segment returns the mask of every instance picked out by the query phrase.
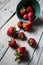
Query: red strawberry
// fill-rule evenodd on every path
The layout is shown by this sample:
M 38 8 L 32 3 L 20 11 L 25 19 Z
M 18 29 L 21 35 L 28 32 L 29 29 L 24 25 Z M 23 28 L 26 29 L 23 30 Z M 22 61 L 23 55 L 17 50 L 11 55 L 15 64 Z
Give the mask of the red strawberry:
M 33 10 L 32 6 L 28 6 L 27 8 L 27 12 L 32 12 Z
M 29 12 L 28 14 L 28 18 L 30 21 L 34 21 L 33 20 L 35 16 L 34 12 Z
M 18 27 L 21 28 L 22 28 L 22 22 L 19 21 L 17 24 Z
M 23 15 L 24 15 L 26 10 L 25 7 L 22 7 L 20 10 L 20 14 Z
M 26 22 L 28 23 L 23 23 L 23 29 L 27 31 L 30 31 L 32 27 L 32 22 Z
M 28 15 L 26 14 L 24 14 L 23 19 L 28 19 Z
M 18 59 L 21 60 L 25 58 L 26 56 L 26 48 L 24 47 L 20 47 L 16 49 L 16 54 L 15 52 L 16 60 L 15 58 L 16 62 Z
M 8 45 L 13 48 L 17 48 L 16 40 L 12 39 L 10 40 Z
M 16 36 L 14 35 L 16 30 L 15 27 L 11 26 L 13 27 L 9 27 L 7 31 L 7 35 L 12 36 Z
M 20 40 L 25 40 L 26 38 L 24 32 L 19 32 L 18 34 L 18 38 L 22 39 Z
M 35 48 L 37 45 L 36 40 L 34 38 L 30 38 L 28 41 L 28 43 L 31 47 Z

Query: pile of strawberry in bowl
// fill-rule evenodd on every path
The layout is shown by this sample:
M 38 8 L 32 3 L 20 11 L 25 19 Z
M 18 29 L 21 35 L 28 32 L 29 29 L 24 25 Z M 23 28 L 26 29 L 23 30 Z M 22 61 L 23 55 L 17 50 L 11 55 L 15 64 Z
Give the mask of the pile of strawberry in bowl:
M 21 22 L 26 22 L 31 21 L 32 22 L 36 21 L 40 14 L 40 6 L 37 0 L 32 1 L 34 0 L 21 0 L 18 4 L 16 10 L 17 16 Z
M 26 7 L 22 7 L 20 8 L 20 12 L 19 12 L 21 17 L 25 20 L 33 21 L 35 17 L 35 12 L 33 7 L 32 6 L 28 6 L 25 8 Z

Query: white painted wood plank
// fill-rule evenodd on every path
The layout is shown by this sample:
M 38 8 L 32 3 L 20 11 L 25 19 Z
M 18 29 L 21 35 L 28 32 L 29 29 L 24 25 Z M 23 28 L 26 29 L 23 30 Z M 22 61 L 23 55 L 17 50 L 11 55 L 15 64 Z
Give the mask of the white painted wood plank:
M 0 11 L 7 3 L 11 0 L 0 0 Z
M 34 57 L 32 61 L 29 65 L 43 65 L 43 40 L 43 36 L 42 36 L 39 46 L 39 47 L 36 51 L 34 55 Z M 39 54 L 41 53 L 41 55 Z M 41 52 L 41 51 L 42 51 L 42 52 Z
M 19 0 L 11 0 L 7 5 L 3 7 L 4 8 L 0 10 L 0 29 L 4 23 L 11 17 L 16 10 L 16 8 L 17 4 L 21 1 Z
M 43 61 L 42 63 L 43 59 L 43 50 L 42 46 L 43 48 L 43 35 L 42 38 L 40 42 L 40 48 L 42 48 L 42 49 L 42 53 L 40 59 L 39 60 L 39 64 L 37 65 L 43 65 Z M 36 53 L 39 53 L 37 49 Z M 40 49 L 39 48 L 39 50 L 40 50 Z

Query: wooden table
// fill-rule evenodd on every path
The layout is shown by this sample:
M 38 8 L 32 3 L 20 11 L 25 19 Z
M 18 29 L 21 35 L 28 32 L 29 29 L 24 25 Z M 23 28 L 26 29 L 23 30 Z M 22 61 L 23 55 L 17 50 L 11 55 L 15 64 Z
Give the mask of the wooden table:
M 15 55 L 14 57 L 15 50 L 9 47 L 8 46 L 8 41 L 12 38 L 8 36 L 7 36 L 6 32 L 7 34 L 7 29 L 11 26 L 15 26 L 17 29 L 18 30 L 20 29 L 17 27 L 17 23 L 19 20 L 15 12 L 16 12 L 16 7 L 20 0 L 18 1 L 19 0 L 14 1 L 16 0 L 10 0 L 10 1 L 6 3 L 2 9 L 0 9 L 0 65 L 19 65 L 16 61 L 15 63 Z M 30 64 L 29 64 L 29 60 L 25 62 L 21 62 L 20 65 L 39 65 L 43 65 L 43 1 L 41 0 L 39 2 L 41 7 L 41 11 L 39 19 L 37 20 L 33 27 L 34 29 L 35 30 L 31 32 L 27 32 L 22 30 L 19 31 L 23 31 L 27 37 L 28 38 L 32 37 L 36 39 L 37 43 L 39 43 L 39 47 L 35 52 L 35 54 L 34 52 L 35 49 L 31 48 L 27 43 L 27 41 L 23 41 L 16 39 L 17 42 L 19 46 L 25 46 L 27 49 L 29 53 L 30 57 L 31 60 L 33 54 L 34 53 L 34 55 L 32 60 Z M 3 56 L 3 54 L 4 54 L 4 55 Z

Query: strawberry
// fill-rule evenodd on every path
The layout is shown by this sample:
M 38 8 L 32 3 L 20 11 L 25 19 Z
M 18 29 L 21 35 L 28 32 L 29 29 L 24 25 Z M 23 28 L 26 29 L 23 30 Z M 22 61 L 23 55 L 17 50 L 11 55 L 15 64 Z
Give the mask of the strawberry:
M 9 41 L 8 40 L 9 44 L 8 45 L 13 48 L 17 48 L 18 45 L 16 44 L 16 40 L 12 39 Z
M 7 31 L 7 35 L 13 37 L 17 37 L 18 33 L 18 31 L 16 31 L 16 28 L 12 26 L 10 27 L 9 27 Z
M 23 19 L 26 19 L 24 20 L 28 19 L 28 15 L 26 14 L 24 14 L 23 17 Z
M 32 12 L 33 10 L 32 6 L 28 6 L 26 10 L 27 12 L 28 14 L 28 12 Z
M 12 26 L 10 27 L 9 27 L 7 31 L 7 35 L 12 36 L 14 36 L 14 32 L 16 31 L 16 28 Z
M 33 20 L 35 16 L 34 12 L 29 12 L 28 14 L 28 18 L 30 21 L 34 21 Z
M 27 31 L 30 31 L 32 27 L 32 22 L 26 22 L 28 23 L 23 23 L 23 29 Z
M 21 28 L 22 28 L 22 22 L 19 21 L 17 24 L 18 27 Z
M 22 7 L 20 10 L 20 14 L 23 15 L 24 15 L 26 10 L 25 7 Z
M 30 38 L 28 41 L 28 43 L 31 47 L 35 48 L 37 45 L 36 40 L 34 38 Z
M 20 40 L 25 40 L 26 38 L 24 32 L 19 32 L 18 34 L 18 38 L 22 39 Z
M 16 55 L 16 57 L 15 61 L 24 59 L 26 56 L 26 48 L 24 47 L 20 47 L 16 49 L 15 57 Z

